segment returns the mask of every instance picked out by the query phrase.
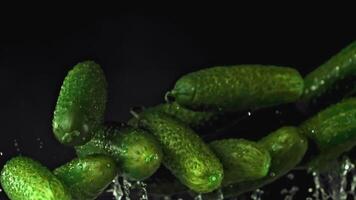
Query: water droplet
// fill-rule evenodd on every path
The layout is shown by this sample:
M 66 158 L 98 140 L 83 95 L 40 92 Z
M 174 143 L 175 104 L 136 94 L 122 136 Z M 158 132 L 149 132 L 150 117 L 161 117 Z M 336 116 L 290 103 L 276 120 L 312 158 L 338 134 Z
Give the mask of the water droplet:
M 250 196 L 252 200 L 262 200 L 262 197 L 264 193 L 264 191 L 260 189 L 257 189 L 251 193 L 251 196 Z
M 293 180 L 295 178 L 294 175 L 295 174 L 290 173 L 286 176 L 289 180 Z
M 3 156 L 3 152 L 0 152 L 0 156 Z
M 253 114 L 250 112 L 247 113 L 249 117 L 250 116 Z

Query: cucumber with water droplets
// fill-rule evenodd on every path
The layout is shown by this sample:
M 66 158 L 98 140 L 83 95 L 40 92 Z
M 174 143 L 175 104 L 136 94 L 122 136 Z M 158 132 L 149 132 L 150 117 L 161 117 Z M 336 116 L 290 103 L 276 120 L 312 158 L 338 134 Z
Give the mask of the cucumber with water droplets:
M 97 198 L 105 189 L 110 184 L 117 174 L 117 168 L 114 160 L 109 157 L 100 155 L 96 155 L 94 156 L 90 156 L 83 158 L 77 158 L 57 168 L 53 171 L 54 175 L 66 185 L 69 190 L 71 194 L 73 199 L 78 200 L 93 200 Z
M 0 179 L 2 187 L 7 195 L 11 200 L 72 200 L 71 196 L 69 191 L 63 183 L 53 175 L 51 171 L 44 166 L 38 162 L 26 157 L 19 156 L 13 158 L 7 162 L 1 172 L 1 179 Z
M 181 105 L 189 108 L 198 110 L 203 109 L 223 111 L 231 112 L 236 111 L 272 106 L 296 101 L 302 95 L 304 82 L 300 74 L 294 69 L 286 67 L 267 66 L 259 65 L 239 65 L 241 66 L 218 67 L 214 67 L 187 74 L 180 78 L 176 83 L 174 89 L 167 94 L 168 99 L 172 98 Z
M 195 192 L 204 193 L 210 192 L 220 187 L 223 177 L 223 168 L 218 158 L 214 154 L 207 144 L 191 129 L 183 123 L 174 119 L 167 115 L 159 112 L 144 112 L 139 115 L 139 127 L 146 129 L 152 133 L 157 139 L 159 141 L 163 151 L 164 156 L 163 163 L 182 183 Z
M 114 125 L 107 125 L 103 126 L 97 130 L 92 140 L 84 145 L 75 147 L 78 157 L 84 157 L 90 155 L 101 154 L 110 156 L 116 161 L 118 166 L 121 171 L 122 175 L 132 180 L 142 180 L 151 176 L 160 166 L 162 158 L 162 151 L 156 139 L 150 134 L 145 131 L 131 127 L 112 124 Z
M 259 180 L 251 181 L 246 181 L 228 186 L 222 188 L 225 198 L 234 197 L 246 192 L 254 190 L 274 181 L 284 175 L 297 166 L 298 162 L 299 164 L 306 152 L 308 147 L 308 142 L 306 138 L 301 134 L 300 135 L 300 130 L 294 127 L 282 127 L 258 141 L 258 143 L 268 151 L 271 157 L 271 163 L 269 171 L 269 175 Z
M 337 85 L 341 81 L 356 75 L 356 40 L 349 45 L 343 49 L 338 53 L 332 57 L 326 62 L 308 74 L 304 79 L 305 84 L 305 88 L 301 99 L 305 102 L 309 102 L 314 99 L 318 98 L 323 95 Z
M 80 145 L 84 144 L 90 140 L 92 136 L 92 132 L 103 122 L 107 96 L 107 83 L 103 72 L 99 65 L 92 61 L 86 61 L 77 64 L 66 76 L 61 88 L 54 113 L 52 125 L 55 136 L 60 143 L 67 145 Z
M 223 186 L 229 185 L 235 183 L 246 181 L 256 180 L 266 176 L 268 173 L 271 162 L 271 158 L 269 152 L 264 148 L 255 142 L 242 139 L 224 139 L 222 140 L 217 140 L 210 143 L 210 146 L 216 155 L 222 163 L 224 168 L 224 173 Z

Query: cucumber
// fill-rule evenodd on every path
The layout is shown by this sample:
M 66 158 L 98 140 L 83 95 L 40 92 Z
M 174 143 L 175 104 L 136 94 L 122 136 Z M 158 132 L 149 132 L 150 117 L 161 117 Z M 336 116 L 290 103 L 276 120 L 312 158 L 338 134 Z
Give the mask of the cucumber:
M 241 66 L 216 67 L 205 69 L 185 75 L 177 81 L 173 90 L 169 92 L 167 96 L 174 99 L 179 104 L 188 108 L 198 110 L 206 109 L 211 110 L 229 112 L 272 106 L 296 101 L 302 95 L 304 82 L 300 74 L 294 69 L 286 67 L 267 66 L 259 65 L 239 65 Z
M 199 193 L 205 193 L 210 192 L 220 187 L 223 177 L 223 167 L 218 159 L 211 150 L 208 145 L 203 142 L 195 132 L 183 123 L 174 119 L 167 115 L 159 112 L 143 112 L 139 117 L 139 126 L 151 132 L 157 139 L 159 141 L 163 151 L 164 157 L 163 162 L 164 166 L 172 172 L 180 181 L 182 183 L 192 190 Z
M 323 95 L 337 85 L 341 81 L 348 78 L 356 75 L 356 40 L 349 45 L 334 56 L 332 57 L 326 62 L 308 74 L 304 79 L 305 84 L 305 88 L 301 100 L 304 102 L 309 102 Z
M 62 85 L 55 109 L 52 124 L 54 134 L 57 140 L 63 144 L 72 146 L 85 144 L 87 142 L 91 139 L 93 130 L 95 130 L 99 124 L 103 122 L 107 96 L 107 83 L 103 72 L 99 65 L 92 61 L 86 61 L 77 64 L 67 75 Z
M 340 147 L 343 148 L 346 142 L 351 141 L 356 142 L 356 98 L 350 98 L 342 101 L 336 104 L 332 105 L 316 114 L 316 115 L 307 120 L 300 125 L 300 128 L 305 135 L 316 143 L 321 151 L 323 151 L 331 149 L 335 150 Z
M 308 142 L 306 138 L 300 133 L 299 129 L 292 127 L 283 127 L 265 137 L 261 139 L 258 143 L 268 151 L 271 157 L 271 163 L 269 173 L 269 175 L 259 180 L 251 181 L 247 181 L 239 183 L 224 187 L 222 189 L 225 198 L 237 196 L 245 192 L 254 190 L 274 181 L 287 173 L 291 170 L 301 161 L 305 154 L 307 150 L 308 146 Z
M 223 186 L 229 185 L 235 183 L 246 181 L 256 180 L 266 176 L 268 173 L 271 162 L 271 158 L 268 151 L 259 145 L 255 142 L 250 141 L 242 139 L 224 139 L 211 142 L 210 146 L 216 155 L 222 163 L 224 168 L 224 173 Z
M 53 175 L 51 171 L 42 165 L 38 162 L 26 157 L 19 156 L 13 158 L 7 162 L 1 172 L 1 177 L 0 179 L 2 187 L 7 195 L 11 200 L 60 200 L 72 200 L 70 193 L 64 184 Z
M 316 115 L 307 120 L 300 125 L 300 128 L 305 135 L 309 138 L 317 145 L 319 152 L 311 161 L 307 166 L 312 170 L 322 171 L 327 169 L 327 163 L 336 159 L 342 154 L 352 149 L 356 144 L 356 98 L 348 98 L 336 104 L 332 105 L 316 114 Z
M 142 111 L 145 112 L 161 112 L 166 114 L 184 123 L 194 130 L 200 130 L 207 127 L 211 127 L 213 123 L 217 121 L 221 117 L 221 113 L 214 112 L 200 111 L 194 111 L 184 107 L 175 102 L 170 102 L 168 103 L 160 104 L 156 106 L 147 108 Z M 130 123 L 135 125 L 136 118 L 133 118 Z
M 84 145 L 75 147 L 78 157 L 84 157 L 89 155 L 100 154 L 111 156 L 116 161 L 118 166 L 121 171 L 122 175 L 132 180 L 143 180 L 151 176 L 160 166 L 162 158 L 162 151 L 156 139 L 150 134 L 143 130 L 138 129 L 126 126 L 127 127 L 122 127 L 115 125 L 105 125 L 98 129 L 91 141 L 90 141 Z
M 53 171 L 54 175 L 66 185 L 69 190 L 71 194 L 73 199 L 78 200 L 92 200 L 96 199 L 113 180 L 117 174 L 117 170 L 116 165 L 114 160 L 109 157 L 100 155 L 96 155 L 94 156 L 89 156 L 85 158 L 77 158 L 57 168 Z

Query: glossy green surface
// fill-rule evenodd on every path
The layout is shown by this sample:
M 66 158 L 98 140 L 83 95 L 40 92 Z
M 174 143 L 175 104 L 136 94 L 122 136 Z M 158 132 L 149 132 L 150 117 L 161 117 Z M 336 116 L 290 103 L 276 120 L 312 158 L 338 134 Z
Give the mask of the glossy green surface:
M 77 64 L 66 76 L 61 88 L 54 113 L 52 124 L 55 136 L 60 143 L 67 145 L 82 145 L 91 139 L 93 131 L 103 120 L 107 95 L 107 83 L 103 72 L 99 65 L 91 61 L 86 61 Z
M 344 143 L 352 141 L 356 142 L 356 98 L 350 98 L 329 107 L 321 111 L 311 118 L 302 123 L 300 127 L 302 131 L 305 135 L 313 140 L 318 146 L 321 151 L 329 150 L 331 148 L 334 150 L 345 147 Z
M 300 97 L 303 91 L 304 81 L 298 72 L 294 69 L 286 67 L 267 66 L 257 65 L 238 65 L 240 66 L 218 67 L 214 67 L 205 69 L 185 75 L 177 81 L 174 88 L 168 95 L 173 97 L 179 104 L 192 109 L 205 109 L 223 111 L 236 111 L 271 106 L 286 103 L 293 102 Z
M 157 138 L 161 145 L 164 155 L 163 163 L 182 183 L 195 192 L 203 193 L 210 192 L 220 187 L 223 177 L 223 168 L 220 162 L 208 146 L 208 145 L 204 143 L 194 131 L 181 122 L 174 119 L 165 114 L 157 112 L 144 112 L 140 117 L 139 126 L 148 130 Z
M 263 138 L 258 142 L 261 145 L 268 151 L 271 157 L 271 163 L 269 173 L 269 175 L 259 180 L 253 181 L 247 181 L 239 183 L 224 187 L 223 190 L 226 198 L 236 196 L 245 192 L 254 190 L 275 180 L 284 175 L 289 171 L 293 169 L 302 159 L 308 147 L 308 143 L 306 138 L 300 134 L 298 129 L 294 127 L 283 127 Z
M 76 147 L 76 152 L 79 157 L 96 154 L 101 154 L 111 156 L 117 163 L 122 175 L 133 180 L 142 180 L 147 178 L 153 174 L 157 170 L 161 163 L 162 157 L 163 157 L 161 148 L 155 138 L 150 134 L 143 130 L 130 127 L 121 127 L 114 125 L 104 126 L 98 129 L 91 141 L 90 141 L 84 145 Z
M 239 182 L 246 181 L 256 180 L 266 176 L 268 173 L 271 162 L 271 158 L 268 151 L 264 148 L 259 145 L 255 142 L 250 141 L 242 139 L 225 139 L 221 140 L 213 141 L 210 146 L 216 155 L 222 163 L 224 168 L 224 175 L 223 184 L 224 186 Z
M 305 88 L 302 97 L 303 101 L 307 102 L 316 98 L 322 95 L 333 87 L 337 85 L 338 82 L 342 80 L 351 76 L 356 76 L 356 42 L 353 42 L 330 59 L 322 65 L 317 68 L 308 74 L 305 78 Z
M 94 156 L 90 156 L 83 158 L 78 158 L 71 161 L 55 169 L 53 172 L 57 178 L 65 184 L 69 190 L 72 196 L 73 200 L 92 200 L 96 199 L 113 180 L 117 174 L 117 170 L 116 165 L 114 160 L 109 157 L 100 155 L 96 155 Z
M 2 187 L 7 195 L 11 200 L 72 200 L 69 192 L 66 188 L 52 173 L 52 172 L 38 162 L 26 157 L 15 157 L 8 161 L 4 167 L 1 172 L 1 179 L 0 179 Z

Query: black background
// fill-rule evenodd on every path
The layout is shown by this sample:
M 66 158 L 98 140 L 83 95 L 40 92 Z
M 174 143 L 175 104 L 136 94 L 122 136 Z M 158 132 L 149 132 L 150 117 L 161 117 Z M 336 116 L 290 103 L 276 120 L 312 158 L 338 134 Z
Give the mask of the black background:
M 295 67 L 304 75 L 325 61 L 356 38 L 353 20 L 355 17 L 343 15 L 340 19 L 335 17 L 336 13 L 325 11 L 306 17 L 305 12 L 300 10 L 294 13 L 287 11 L 268 11 L 262 12 L 254 10 L 246 12 L 241 7 L 233 11 L 215 10 L 187 10 L 156 12 L 149 9 L 138 9 L 118 10 L 115 15 L 96 17 L 73 13 L 67 15 L 65 10 L 54 14 L 48 13 L 35 17 L 28 13 L 23 16 L 5 15 L 1 17 L 0 38 L 0 152 L 0 167 L 10 158 L 20 153 L 38 160 L 51 168 L 55 167 L 71 159 L 75 155 L 72 149 L 61 145 L 52 137 L 51 126 L 52 114 L 61 83 L 68 70 L 78 62 L 92 58 L 101 65 L 107 76 L 109 84 L 109 100 L 107 108 L 107 119 L 122 121 L 129 119 L 129 110 L 131 106 L 142 105 L 149 106 L 162 102 L 164 93 L 173 86 L 174 82 L 182 75 L 195 70 L 216 65 L 249 64 L 269 64 Z M 266 118 L 257 121 L 262 124 L 247 123 L 253 131 L 269 130 L 273 119 Z M 280 184 L 269 188 L 275 200 L 279 198 Z M 307 187 L 307 177 L 300 177 L 303 186 Z M 20 151 L 16 151 L 15 140 L 17 141 Z M 2 191 L 0 198 L 6 199 Z

